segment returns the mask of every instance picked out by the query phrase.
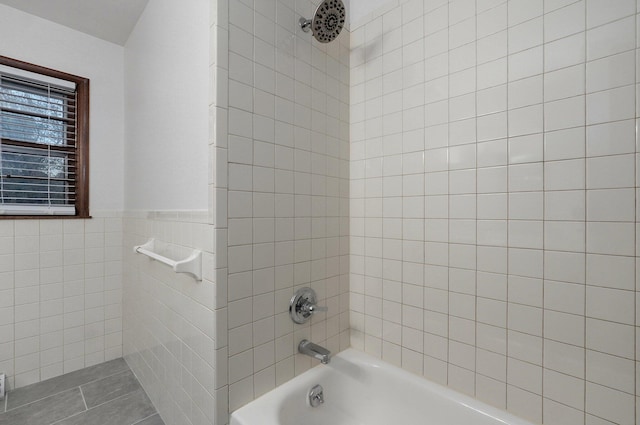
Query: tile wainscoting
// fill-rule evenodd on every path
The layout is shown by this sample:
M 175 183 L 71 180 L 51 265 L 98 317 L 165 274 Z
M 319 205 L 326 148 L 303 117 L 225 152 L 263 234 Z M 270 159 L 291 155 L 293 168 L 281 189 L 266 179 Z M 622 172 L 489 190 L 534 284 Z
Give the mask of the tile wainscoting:
M 69 219 L 25 220 L 0 220 L 0 370 L 8 375 L 8 388 L 18 388 L 122 356 L 122 220 L 120 211 L 92 211 L 92 219 L 82 220 Z
M 124 304 L 123 337 L 125 358 L 145 389 L 167 425 L 214 423 L 215 410 L 216 350 L 216 286 L 214 282 L 213 227 L 209 222 L 209 212 L 188 211 L 184 212 L 127 212 L 124 216 Z M 155 238 L 169 257 L 176 259 L 186 258 L 194 248 L 203 251 L 202 261 L 203 280 L 199 282 L 189 275 L 174 273 L 170 267 L 133 252 L 133 247 L 144 243 L 150 238 Z

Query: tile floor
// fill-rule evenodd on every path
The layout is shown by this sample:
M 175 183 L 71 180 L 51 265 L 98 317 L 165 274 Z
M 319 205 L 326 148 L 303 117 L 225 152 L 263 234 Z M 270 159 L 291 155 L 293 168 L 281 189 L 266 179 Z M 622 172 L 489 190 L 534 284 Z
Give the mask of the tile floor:
M 158 425 L 165 425 L 133 373 L 123 359 L 117 359 L 108 362 L 76 371 L 38 383 L 10 391 L 4 400 L 0 400 L 0 425 Z

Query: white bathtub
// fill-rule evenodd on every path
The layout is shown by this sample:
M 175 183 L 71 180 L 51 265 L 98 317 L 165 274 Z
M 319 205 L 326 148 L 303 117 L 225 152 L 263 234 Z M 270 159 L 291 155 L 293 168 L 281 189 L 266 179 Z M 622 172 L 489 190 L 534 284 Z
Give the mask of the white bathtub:
M 348 349 L 332 358 L 329 365 L 319 365 L 237 410 L 231 416 L 230 425 L 380 425 L 409 424 L 432 425 L 532 425 L 531 423 L 442 386 L 433 383 L 356 350 Z M 315 408 L 309 406 L 308 392 L 316 383 L 323 386 L 325 403 Z

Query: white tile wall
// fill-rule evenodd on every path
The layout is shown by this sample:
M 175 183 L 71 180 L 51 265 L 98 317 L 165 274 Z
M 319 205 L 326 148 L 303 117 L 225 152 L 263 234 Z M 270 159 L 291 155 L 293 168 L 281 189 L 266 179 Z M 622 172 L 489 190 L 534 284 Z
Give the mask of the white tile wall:
M 212 54 L 212 71 L 215 81 L 211 102 L 211 113 L 214 124 L 215 180 L 213 184 L 217 252 L 216 263 L 218 280 L 226 282 L 228 290 L 218 308 L 228 327 L 228 343 L 220 346 L 228 355 L 228 410 L 232 411 L 312 366 L 310 358 L 295 355 L 300 339 L 309 338 L 335 352 L 349 346 L 348 290 L 349 102 L 349 34 L 347 29 L 333 44 L 321 45 L 299 29 L 299 16 L 310 16 L 318 2 L 305 0 L 218 1 L 211 31 L 216 50 Z M 294 325 L 288 316 L 288 303 L 295 289 L 312 286 L 330 310 L 305 325 Z M 225 424 L 227 419 L 220 411 L 218 423 Z
M 120 212 L 94 211 L 91 220 L 0 220 L 0 371 L 7 373 L 9 388 L 20 387 L 122 356 L 122 220 Z
M 351 345 L 536 422 L 548 424 L 636 424 L 637 394 L 637 286 L 638 226 L 637 222 L 638 150 L 636 142 L 638 29 L 636 1 L 572 0 L 398 0 L 351 27 L 351 209 Z
M 217 289 L 214 278 L 213 229 L 207 212 L 185 211 L 181 212 L 126 212 L 124 219 L 124 321 L 123 325 L 125 358 L 144 387 L 166 424 L 215 424 L 217 379 L 227 371 L 216 366 L 218 333 L 215 309 Z M 203 280 L 198 282 L 188 274 L 175 274 L 170 267 L 133 252 L 133 247 L 144 243 L 152 236 L 166 256 L 177 259 L 186 258 L 194 248 L 203 251 L 202 260 Z

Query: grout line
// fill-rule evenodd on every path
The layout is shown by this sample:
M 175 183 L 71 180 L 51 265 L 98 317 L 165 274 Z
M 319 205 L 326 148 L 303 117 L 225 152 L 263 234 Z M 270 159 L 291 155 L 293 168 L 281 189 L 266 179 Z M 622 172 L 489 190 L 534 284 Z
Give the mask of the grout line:
M 478 123 L 478 65 L 478 1 L 475 3 L 475 25 L 476 29 L 475 34 L 475 61 L 474 65 L 475 71 L 475 89 L 473 93 L 474 99 L 475 131 L 474 153 L 475 159 L 474 167 L 475 171 L 475 190 L 474 197 L 475 215 L 473 219 L 475 226 L 475 254 L 476 270 L 474 274 L 474 342 L 474 380 L 473 397 L 478 398 L 478 355 L 479 351 L 478 346 L 478 312 L 479 308 L 478 285 L 478 253 L 479 249 L 478 238 Z
M 80 385 L 78 388 L 84 404 L 86 410 L 89 410 L 81 387 Z
M 401 186 L 400 191 L 403 205 L 401 206 L 402 218 L 399 225 L 400 229 L 400 249 L 404 249 L 404 220 L 405 216 L 404 205 L 404 179 L 405 171 L 404 167 L 405 163 L 404 138 L 405 128 L 404 119 L 400 126 L 401 128 L 400 167 L 401 173 L 400 182 Z M 405 288 L 404 255 L 400 255 L 400 260 L 400 314 L 402 319 L 406 310 L 405 301 Z M 404 351 L 407 344 L 404 337 L 404 332 L 403 325 L 401 325 L 400 336 L 400 367 L 406 369 L 406 363 L 404 357 Z M 400 59 L 402 64 L 401 69 L 405 68 L 404 63 L 405 56 L 404 47 L 406 46 L 404 34 L 400 34 L 402 49 L 400 53 Z M 402 110 L 404 115 L 405 88 L 403 79 L 400 91 L 400 95 L 402 106 Z M 405 10 L 403 5 L 399 3 L 398 7 L 400 14 L 401 23 L 400 28 L 404 25 Z M 425 160 L 424 153 L 422 153 L 422 170 L 425 171 Z M 384 31 L 381 35 L 381 39 L 383 43 L 383 48 L 382 57 L 384 57 Z M 424 375 L 424 360 L 422 361 L 422 372 Z M 424 351 L 424 334 L 422 334 L 423 344 L 422 351 Z M 383 206 L 384 204 L 384 184 L 383 186 Z M 384 155 L 383 157 L 383 176 L 384 174 Z M 384 255 L 384 240 L 383 242 L 383 257 Z M 423 277 L 423 287 L 424 285 L 424 275 Z M 366 284 L 365 286 L 365 294 L 366 292 Z M 382 91 L 384 92 L 384 85 Z
M 50 425 L 54 425 L 59 424 L 71 418 L 77 417 L 87 412 L 88 410 L 87 408 L 87 410 L 80 412 L 74 414 L 65 418 L 59 420 L 50 424 Z M 80 393 L 83 399 L 83 403 L 85 404 L 85 409 L 86 407 L 86 402 L 84 401 L 84 397 L 80 388 L 81 387 L 77 387 L 80 391 Z M 76 388 L 72 388 L 72 390 L 74 389 Z
M 542 188 L 541 192 L 542 214 L 541 218 L 542 224 L 542 275 L 540 279 L 541 285 L 541 317 L 540 340 L 541 349 L 539 370 L 540 382 L 540 412 L 540 421 L 543 422 L 548 403 L 545 403 L 545 355 L 544 357 L 545 348 L 545 270 L 548 265 L 545 260 L 547 250 L 546 245 L 547 241 L 546 232 L 548 225 L 545 219 L 546 204 L 547 180 L 545 173 L 545 165 L 546 155 L 545 150 L 546 124 L 547 126 L 545 109 L 550 102 L 545 102 L 546 94 L 544 81 L 545 77 L 546 63 L 547 63 L 545 54 L 547 50 L 546 39 L 544 29 L 546 18 L 544 2 L 541 16 L 542 26 L 542 85 L 542 162 Z M 586 105 L 586 93 L 583 100 L 583 105 Z M 586 110 L 585 112 L 585 126 L 586 124 Z M 586 250 L 586 240 L 585 242 L 585 252 Z
M 88 409 L 82 412 L 79 412 L 68 417 L 57 421 L 49 425 L 55 425 L 63 422 L 71 418 L 84 414 L 90 410 L 90 409 L 86 408 Z M 105 402 L 92 407 L 92 409 L 99 407 L 122 398 L 130 394 L 132 392 L 125 394 Z M 82 396 L 85 407 L 87 407 L 86 402 L 84 398 L 84 396 L 80 387 L 76 387 L 80 389 L 81 396 Z M 74 389 L 76 388 L 71 388 Z
M 633 298 L 634 304 L 633 314 L 634 314 L 633 332 L 634 344 L 633 381 L 634 399 L 634 412 L 633 410 L 634 421 L 637 425 L 639 419 L 638 414 L 638 354 L 637 350 L 638 342 L 638 319 L 637 314 L 638 310 L 637 299 L 637 283 L 633 287 L 635 293 Z M 633 164 L 634 168 L 634 196 L 635 200 L 634 205 L 634 218 L 635 226 L 633 235 L 634 239 L 635 260 L 633 269 L 634 283 L 637 282 L 638 254 L 637 248 L 638 244 L 637 236 L 638 234 L 637 229 L 638 225 L 637 221 L 638 213 L 638 171 L 637 162 L 638 154 L 637 139 L 636 139 Z M 635 28 L 636 36 L 636 48 L 634 58 L 635 89 L 633 90 L 635 103 L 635 108 L 636 132 L 637 132 L 638 100 L 638 46 L 638 35 L 640 35 L 637 18 L 638 14 L 638 2 L 636 2 L 636 24 Z M 585 104 L 585 113 L 586 111 L 586 102 Z M 586 392 L 586 383 L 585 385 L 585 394 Z
M 94 407 L 93 405 L 91 409 L 87 409 L 85 412 L 81 412 L 78 414 L 85 413 L 89 410 L 92 410 L 109 403 L 114 402 L 125 397 L 130 395 L 137 390 L 134 390 L 128 393 L 124 394 L 123 394 L 110 400 L 104 402 L 96 405 Z M 83 397 L 83 402 L 84 400 L 84 395 Z M 85 402 L 85 407 L 86 405 L 86 400 Z M 82 395 L 82 390 L 81 393 Z
M 156 412 L 152 414 L 135 422 L 132 424 L 130 425 L 134 425 L 139 424 L 148 419 L 154 416 L 159 416 L 159 414 L 160 413 Z
M 507 1 L 505 14 L 507 15 L 506 29 L 502 30 L 506 32 L 507 42 L 506 62 L 505 95 L 506 131 L 506 147 L 506 189 L 505 198 L 506 209 L 505 213 L 506 231 L 506 251 L 507 257 L 505 273 L 505 291 L 504 295 L 505 305 L 504 332 L 505 336 L 504 349 L 504 410 L 509 412 L 509 381 L 508 377 L 509 359 L 509 313 L 510 309 L 509 294 L 509 278 L 510 274 L 509 259 L 510 250 L 509 231 L 510 222 L 509 207 L 511 189 L 510 184 L 510 177 L 512 170 L 509 155 L 510 146 L 509 139 L 510 130 L 509 121 L 509 94 L 510 90 L 509 67 L 508 36 L 509 30 L 508 20 L 510 4 Z
M 587 149 L 587 108 L 588 103 L 587 94 L 587 66 L 589 62 L 588 53 L 588 39 L 587 4 L 585 1 L 584 6 L 584 54 L 584 62 L 578 64 L 581 70 L 584 74 L 584 84 L 582 88 L 584 95 L 584 108 L 583 112 L 585 117 L 584 140 L 584 160 L 585 162 L 583 171 L 584 185 L 582 191 L 584 194 L 584 215 L 583 217 L 585 229 L 584 236 L 584 291 L 584 301 L 583 310 L 584 316 L 582 320 L 583 328 L 582 355 L 583 363 L 583 392 L 582 397 L 583 401 L 582 412 L 582 418 L 585 423 L 588 419 L 587 412 L 588 408 L 587 391 L 587 379 L 588 375 L 587 366 L 587 302 L 587 287 L 586 283 L 588 280 L 587 275 L 588 245 L 588 212 L 587 169 L 588 152 Z
M 446 42 L 447 48 L 447 66 L 446 70 L 447 86 L 447 113 L 446 117 L 447 123 L 447 165 L 446 169 L 447 177 L 447 191 L 446 195 L 447 209 L 446 227 L 447 227 L 446 247 L 447 251 L 446 259 L 447 277 L 447 285 L 446 289 L 447 293 L 446 318 L 447 318 L 446 329 L 446 386 L 450 387 L 451 351 L 451 328 L 450 299 L 451 287 L 450 289 L 451 271 L 450 251 L 451 243 L 450 239 L 451 223 L 451 213 L 450 209 L 451 199 L 451 173 L 449 161 L 451 132 L 450 119 L 450 111 L 451 85 L 449 84 L 451 76 L 450 58 L 451 46 L 449 33 L 451 26 L 450 22 L 451 10 L 451 3 L 447 2 Z
M 86 411 L 84 412 L 80 412 L 72 415 L 66 418 L 64 418 L 55 422 L 54 422 L 49 425 L 56 425 L 62 423 L 62 422 L 72 418 L 79 417 L 77 416 L 84 414 L 82 413 L 86 413 Z

